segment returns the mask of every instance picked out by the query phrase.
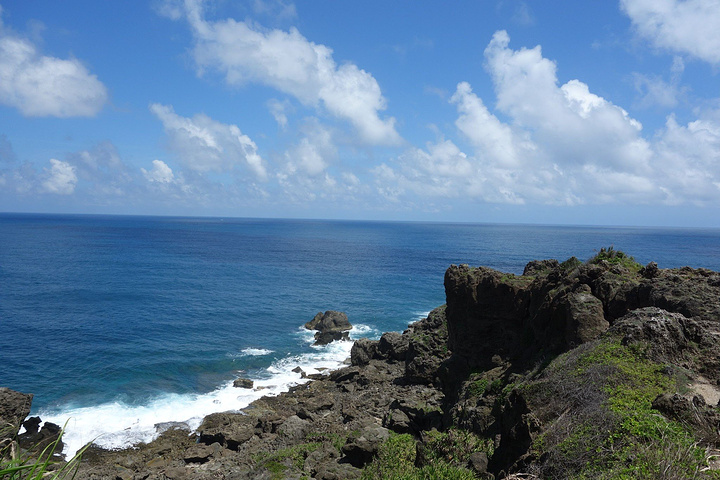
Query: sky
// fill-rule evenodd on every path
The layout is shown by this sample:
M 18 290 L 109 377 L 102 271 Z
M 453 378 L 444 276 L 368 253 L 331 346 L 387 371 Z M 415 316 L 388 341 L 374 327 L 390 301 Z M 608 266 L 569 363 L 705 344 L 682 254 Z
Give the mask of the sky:
M 388 1 L 188 0 L 106 1 L 0 0 L 0 212 L 26 212 L 562 224 L 720 227 L 720 0 L 521 1 L 517 0 Z

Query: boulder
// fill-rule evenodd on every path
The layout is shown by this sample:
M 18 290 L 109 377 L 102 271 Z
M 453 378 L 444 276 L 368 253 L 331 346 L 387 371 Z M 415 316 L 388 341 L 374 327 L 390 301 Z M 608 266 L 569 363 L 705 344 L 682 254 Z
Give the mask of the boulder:
M 387 332 L 382 335 L 378 344 L 378 352 L 385 358 L 400 361 L 405 361 L 407 355 L 409 344 L 409 338 L 397 332 Z
M 305 324 L 305 328 L 309 330 L 317 330 L 315 337 L 315 345 L 324 345 L 337 340 L 348 340 L 349 336 L 348 331 L 353 328 L 348 319 L 346 313 L 330 310 L 323 313 L 320 312 L 310 321 Z
M 348 439 L 347 443 L 341 448 L 344 455 L 343 461 L 357 468 L 361 468 L 370 462 L 376 454 L 381 444 L 390 437 L 390 431 L 386 428 L 375 425 L 362 429 L 357 437 Z
M 237 378 L 233 383 L 233 387 L 239 388 L 252 389 L 254 385 L 254 381 L 246 378 Z
M 366 338 L 362 338 L 355 341 L 351 349 L 351 365 L 358 366 L 367 365 L 371 360 L 377 356 L 378 345 L 378 341 L 371 340 Z
M 224 413 L 214 413 L 206 416 L 198 429 L 199 435 L 199 442 L 207 445 L 211 445 L 216 442 L 231 450 L 237 450 L 241 444 L 247 441 L 255 435 L 255 429 L 258 419 L 249 415 L 223 412 Z

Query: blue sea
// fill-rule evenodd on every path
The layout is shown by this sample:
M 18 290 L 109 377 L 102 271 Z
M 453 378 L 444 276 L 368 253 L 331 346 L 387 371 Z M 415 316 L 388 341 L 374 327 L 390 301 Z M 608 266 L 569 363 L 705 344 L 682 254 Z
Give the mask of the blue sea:
M 379 337 L 383 331 L 401 331 L 444 301 L 443 274 L 450 264 L 484 265 L 518 274 L 530 259 L 590 258 L 600 247 L 612 245 L 634 256 L 642 264 L 655 260 L 661 268 L 689 266 L 720 270 L 720 229 L 590 227 L 256 219 L 0 214 L 0 386 L 35 394 L 32 414 L 66 427 L 67 454 L 92 440 L 111 449 L 153 439 L 164 422 L 182 422 L 195 429 L 204 415 L 214 412 L 239 409 L 263 395 L 275 395 L 304 380 L 292 370 L 299 366 L 309 374 L 339 367 L 349 354 L 350 342 L 336 342 L 324 347 L 312 347 L 312 334 L 301 327 L 318 312 L 331 309 L 345 311 L 354 325 L 350 338 Z M 252 390 L 231 387 L 238 375 L 256 380 Z

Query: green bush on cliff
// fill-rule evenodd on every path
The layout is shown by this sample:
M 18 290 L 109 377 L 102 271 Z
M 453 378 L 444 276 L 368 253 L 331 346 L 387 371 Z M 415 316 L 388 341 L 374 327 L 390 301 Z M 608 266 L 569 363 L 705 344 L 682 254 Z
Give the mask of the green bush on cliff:
M 588 260 L 588 264 L 599 264 L 602 262 L 606 262 L 611 265 L 615 265 L 623 267 L 632 272 L 637 272 L 643 267 L 632 257 L 620 250 L 615 250 L 612 244 L 609 248 L 602 247 L 597 254 Z
M 417 455 L 417 444 L 414 438 L 408 434 L 392 434 L 390 438 L 383 443 L 375 460 L 363 469 L 361 480 L 474 480 L 475 476 L 471 471 L 465 468 L 456 466 L 445 460 L 437 458 L 430 464 L 420 467 L 415 466 Z
M 554 423 L 533 442 L 533 451 L 536 457 L 545 459 L 540 472 L 546 478 L 607 479 L 687 479 L 720 478 L 717 472 L 703 472 L 706 462 L 706 452 L 696 442 L 689 427 L 667 419 L 652 407 L 652 402 L 659 394 L 676 391 L 677 385 L 675 379 L 665 374 L 662 366 L 645 357 L 643 344 L 624 345 L 617 339 L 610 338 L 584 346 L 557 358 L 549 368 L 544 380 L 529 390 L 537 403 L 545 401 L 548 395 L 557 398 L 562 391 L 565 404 L 555 406 Z

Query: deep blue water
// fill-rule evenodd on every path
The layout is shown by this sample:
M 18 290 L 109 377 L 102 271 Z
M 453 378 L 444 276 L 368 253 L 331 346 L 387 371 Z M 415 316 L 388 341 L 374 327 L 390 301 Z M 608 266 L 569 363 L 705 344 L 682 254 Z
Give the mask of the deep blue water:
M 563 260 L 573 255 L 586 260 L 600 247 L 612 245 L 631 254 L 642 264 L 655 260 L 662 269 L 687 265 L 720 270 L 720 230 L 374 222 L 0 214 L 0 385 L 35 394 L 34 411 L 59 417 L 94 415 L 111 405 L 129 417 L 160 418 L 159 410 L 186 405 L 199 414 L 213 408 L 230 408 L 251 398 L 237 399 L 237 391 L 226 387 L 239 372 L 272 385 L 291 382 L 288 371 L 294 364 L 312 365 L 345 357 L 348 348 L 310 348 L 308 336 L 297 329 L 317 312 L 329 309 L 344 310 L 359 329 L 353 336 L 377 336 L 383 331 L 400 330 L 444 301 L 443 274 L 451 263 L 489 266 L 518 274 L 529 260 L 547 258 Z

